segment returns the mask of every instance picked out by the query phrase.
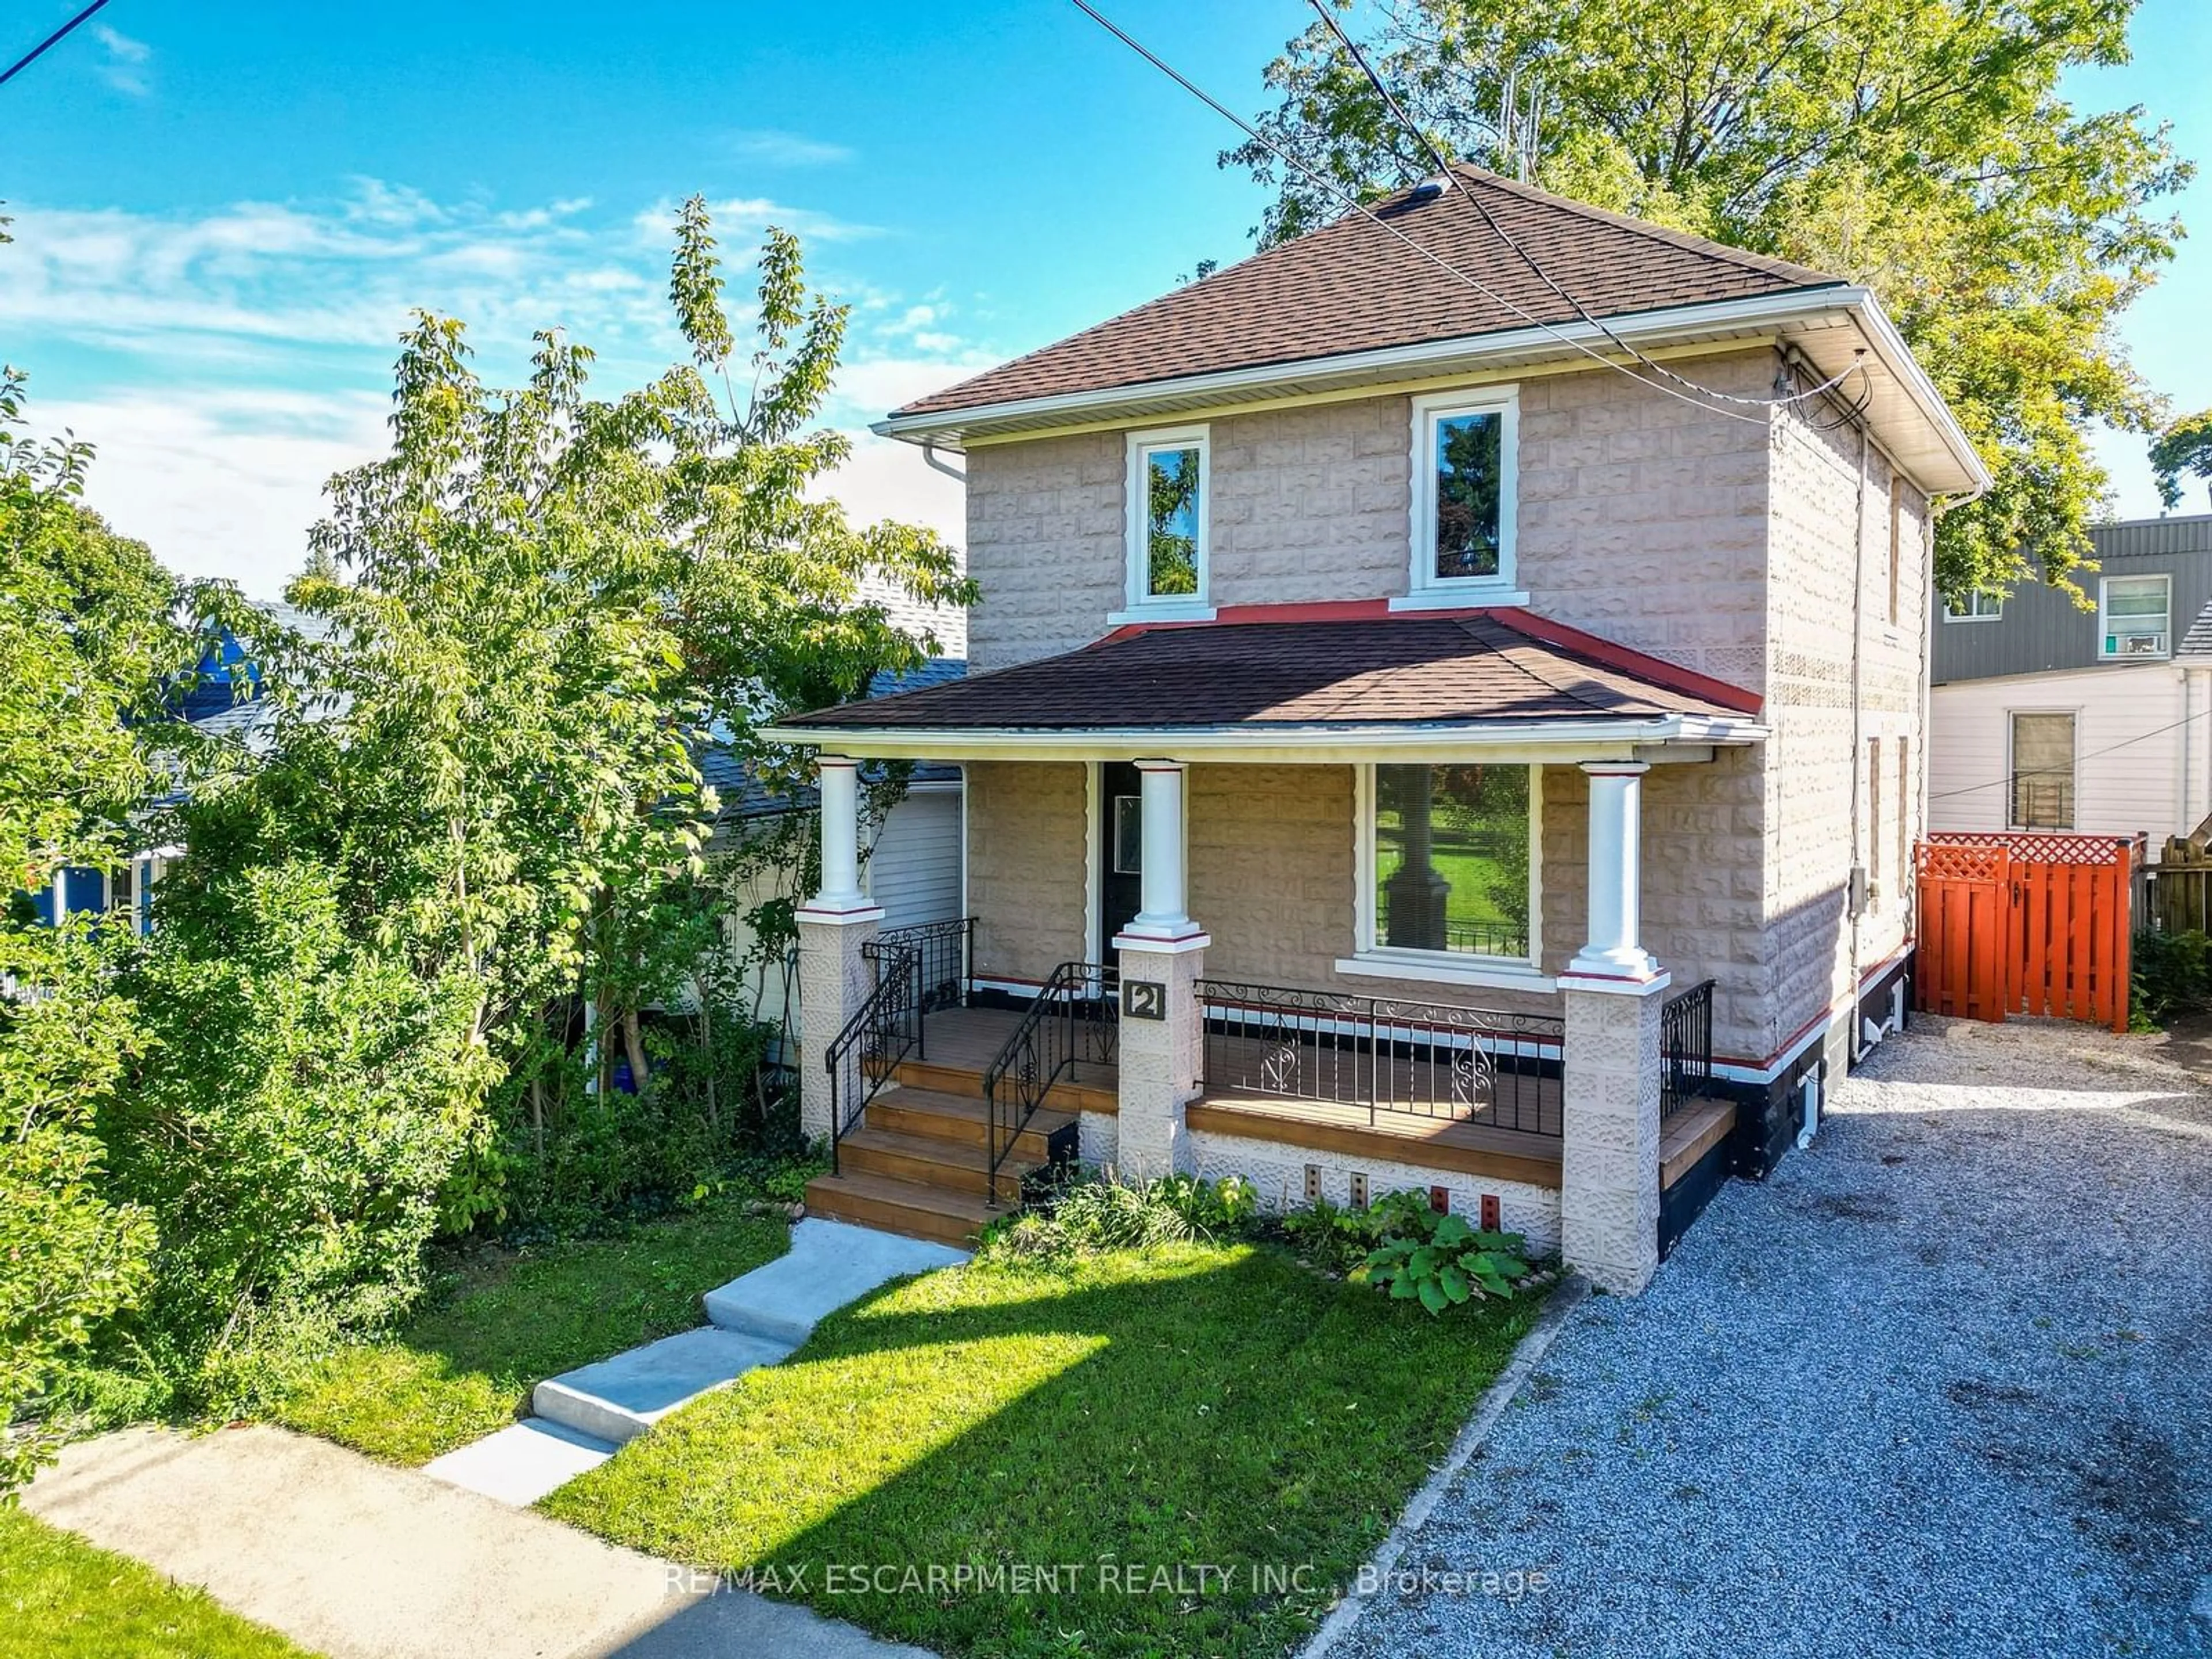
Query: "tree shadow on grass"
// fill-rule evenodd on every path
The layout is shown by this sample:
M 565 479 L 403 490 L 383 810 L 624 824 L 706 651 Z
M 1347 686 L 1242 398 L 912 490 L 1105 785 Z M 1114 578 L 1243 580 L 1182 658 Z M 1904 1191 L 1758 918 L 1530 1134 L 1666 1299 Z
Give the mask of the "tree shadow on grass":
M 956 1653 L 1274 1653 L 1296 1639 L 1334 1599 L 1450 1440 L 1534 1316 L 1533 1304 L 1437 1319 L 1360 1287 L 1321 1279 L 1276 1249 L 1243 1246 L 1116 1254 L 1058 1269 L 981 1265 L 896 1285 L 825 1322 L 798 1355 L 690 1408 L 544 1504 L 547 1510 L 640 1548 L 721 1571 L 883 1633 Z

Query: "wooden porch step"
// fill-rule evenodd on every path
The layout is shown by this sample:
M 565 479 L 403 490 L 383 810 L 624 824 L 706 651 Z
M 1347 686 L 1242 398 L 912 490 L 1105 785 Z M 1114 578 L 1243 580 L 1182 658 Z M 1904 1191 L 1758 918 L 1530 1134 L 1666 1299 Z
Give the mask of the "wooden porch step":
M 911 1086 L 902 1086 L 879 1095 L 866 1108 L 866 1127 L 900 1136 L 944 1141 L 973 1152 L 979 1161 L 988 1139 L 988 1107 L 981 1097 L 956 1095 Z M 1048 1161 L 1049 1136 L 1075 1123 L 1072 1113 L 1041 1107 L 1010 1149 L 1007 1162 L 1036 1164 Z
M 1011 1211 L 992 1208 L 980 1194 L 963 1193 L 848 1170 L 845 1173 L 816 1177 L 805 1189 L 808 1214 L 960 1247 L 971 1244 L 987 1222 Z
M 983 1092 L 982 1069 L 961 1065 L 955 1061 L 908 1059 L 900 1062 L 894 1073 L 902 1085 L 939 1094 L 981 1098 Z M 1110 1114 L 1118 1112 L 1118 1080 L 1111 1068 L 1092 1066 L 1085 1069 L 1100 1079 L 1095 1082 L 1063 1079 L 1054 1084 L 1049 1097 L 1056 1107 L 1066 1112 L 1087 1111 Z
M 985 1168 L 986 1152 L 981 1139 L 970 1142 L 936 1135 L 904 1133 L 870 1122 L 842 1137 L 839 1148 L 840 1167 L 843 1173 L 881 1176 L 889 1179 L 981 1196 L 991 1189 Z M 1002 1203 L 1018 1202 L 1023 1170 L 1044 1161 L 1042 1138 L 1025 1133 L 1016 1144 L 1036 1139 L 1037 1155 L 1020 1163 L 1010 1157 L 994 1177 L 997 1194 Z M 872 1107 L 868 1115 L 871 1121 L 879 1115 Z

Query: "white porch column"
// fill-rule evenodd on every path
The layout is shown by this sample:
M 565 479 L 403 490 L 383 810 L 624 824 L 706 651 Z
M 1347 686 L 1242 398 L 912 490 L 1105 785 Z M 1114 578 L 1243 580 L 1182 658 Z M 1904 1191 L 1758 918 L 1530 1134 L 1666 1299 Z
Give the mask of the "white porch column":
M 1202 1050 L 1202 1017 L 1196 990 L 1209 938 L 1188 915 L 1184 857 L 1185 767 L 1179 762 L 1140 760 L 1142 830 L 1141 908 L 1113 944 L 1119 954 L 1120 994 L 1118 1159 L 1125 1174 L 1146 1179 L 1190 1166 L 1183 1109 L 1197 1091 Z
M 824 755 L 817 761 L 821 852 L 821 889 L 796 914 L 799 939 L 799 1007 L 802 1130 L 811 1141 L 831 1133 L 832 1091 L 825 1060 L 827 1048 L 873 991 L 875 979 L 861 947 L 874 938 L 884 911 L 871 902 L 859 884 L 859 763 L 850 757 Z M 840 1079 L 836 1098 L 847 1103 L 858 1097 L 857 1064 L 848 1064 L 847 1076 Z
M 1640 944 L 1640 799 L 1642 778 L 1650 768 L 1642 763 L 1587 763 L 1580 768 L 1589 778 L 1588 940 L 1568 965 L 1568 974 L 1638 981 L 1658 974 L 1657 963 Z
M 859 763 L 848 757 L 823 755 L 817 761 L 820 842 L 821 889 L 805 907 L 809 912 L 842 914 L 871 908 L 859 882 Z
M 1633 1294 L 1645 1286 L 1656 1268 L 1660 1191 L 1661 1010 L 1668 977 L 1640 942 L 1640 789 L 1644 764 L 1593 762 L 1581 768 L 1589 776 L 1589 939 L 1558 980 L 1565 1005 L 1561 1204 L 1564 1252 L 1567 1263 L 1612 1293 Z

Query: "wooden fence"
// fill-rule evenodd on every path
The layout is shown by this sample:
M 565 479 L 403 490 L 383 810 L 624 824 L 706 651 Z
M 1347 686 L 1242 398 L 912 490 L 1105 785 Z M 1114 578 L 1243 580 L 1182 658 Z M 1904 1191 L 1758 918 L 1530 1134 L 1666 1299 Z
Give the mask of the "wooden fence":
M 1934 835 L 1917 849 L 1920 909 L 1917 1006 L 1926 1011 L 1995 1022 L 2016 1013 L 2068 1018 L 2127 1029 L 2132 918 L 2132 880 L 2141 849 L 2140 839 L 2071 835 Z
M 2160 860 L 2147 870 L 2145 920 L 2166 934 L 2194 931 L 2212 933 L 2212 849 L 2196 846 L 2188 839 L 2174 836 L 2166 841 Z

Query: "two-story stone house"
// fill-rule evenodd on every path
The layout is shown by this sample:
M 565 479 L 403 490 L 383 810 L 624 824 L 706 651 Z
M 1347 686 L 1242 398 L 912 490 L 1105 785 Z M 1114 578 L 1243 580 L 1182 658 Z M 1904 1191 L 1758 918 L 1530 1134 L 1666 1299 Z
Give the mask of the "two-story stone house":
M 785 720 L 775 734 L 820 750 L 824 888 L 802 915 L 807 1120 L 839 1152 L 811 1200 L 825 1212 L 957 1237 L 1016 1194 L 1018 1170 L 1068 1144 L 1132 1172 L 1243 1173 L 1271 1206 L 1408 1188 L 1524 1233 L 1616 1289 L 1635 1289 L 1723 1175 L 1765 1173 L 1868 1033 L 1900 1018 L 1911 934 L 1908 853 L 1921 825 L 1931 529 L 1936 506 L 1986 488 L 1984 468 L 1869 293 L 1815 272 L 1603 213 L 1468 167 L 1459 188 L 1419 187 L 896 411 L 878 430 L 966 458 L 972 673 L 962 684 Z M 866 758 L 926 756 L 964 766 L 967 916 L 953 934 L 883 939 L 853 878 L 852 771 Z

